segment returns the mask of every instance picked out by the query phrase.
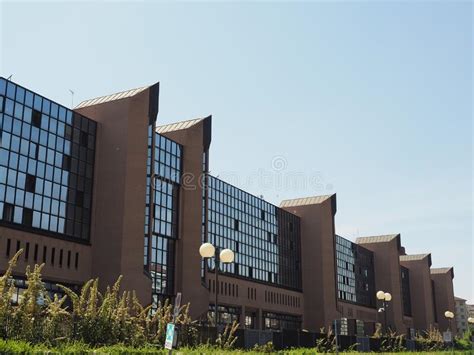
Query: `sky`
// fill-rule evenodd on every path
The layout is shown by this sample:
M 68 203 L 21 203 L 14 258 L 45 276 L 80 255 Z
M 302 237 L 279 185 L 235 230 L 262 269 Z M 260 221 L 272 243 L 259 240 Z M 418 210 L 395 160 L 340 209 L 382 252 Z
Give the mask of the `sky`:
M 65 105 L 77 104 L 82 100 L 161 82 L 159 124 L 213 115 L 213 134 L 210 155 L 211 173 L 278 205 L 282 199 L 337 193 L 336 233 L 353 240 L 359 236 L 401 233 L 402 243 L 409 254 L 432 252 L 433 267 L 455 266 L 455 294 L 474 303 L 473 195 L 472 57 L 473 39 L 472 22 L 473 10 L 471 2 L 438 1 L 402 2 L 375 1 L 363 2 L 98 2 L 2 2 L 0 6 L 1 25 L 0 74 Z

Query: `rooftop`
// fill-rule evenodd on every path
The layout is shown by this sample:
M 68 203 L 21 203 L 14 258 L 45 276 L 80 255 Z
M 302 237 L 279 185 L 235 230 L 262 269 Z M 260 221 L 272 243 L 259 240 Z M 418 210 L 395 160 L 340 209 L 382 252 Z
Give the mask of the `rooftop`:
M 382 235 L 376 236 L 360 237 L 356 239 L 356 244 L 361 244 L 378 243 L 389 242 L 395 239 L 401 235 L 399 234 L 392 234 L 388 235 Z
M 156 132 L 160 134 L 166 133 L 168 132 L 182 130 L 187 129 L 191 127 L 204 120 L 206 118 L 196 118 L 198 119 L 194 119 L 163 125 L 159 126 L 156 128 Z
M 310 205 L 319 204 L 331 198 L 334 195 L 323 195 L 321 196 L 317 196 L 301 198 L 292 199 L 284 200 L 280 203 L 280 207 L 293 207 L 297 206 Z
M 85 100 L 78 104 L 75 109 L 83 108 L 84 107 L 96 105 L 104 103 L 123 99 L 134 96 L 139 93 L 149 88 L 151 86 L 146 86 L 134 89 L 112 94 L 91 99 Z

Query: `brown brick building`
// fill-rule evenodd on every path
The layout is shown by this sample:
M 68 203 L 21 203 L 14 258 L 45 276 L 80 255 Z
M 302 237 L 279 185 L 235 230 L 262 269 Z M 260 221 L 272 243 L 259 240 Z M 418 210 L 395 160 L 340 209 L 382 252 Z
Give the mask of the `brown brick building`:
M 113 283 L 119 275 L 123 275 L 123 288 L 135 290 L 143 303 L 153 304 L 182 292 L 183 302 L 191 302 L 192 317 L 205 321 L 215 310 L 215 294 L 219 293 L 218 313 L 220 322 L 239 321 L 243 327 L 268 330 L 301 329 L 316 331 L 340 318 L 342 332 L 373 334 L 376 323 L 383 323 L 400 333 L 429 329 L 430 325 L 445 328 L 444 310 L 454 310 L 453 269 L 431 269 L 431 255 L 406 255 L 399 234 L 360 238 L 354 243 L 336 234 L 334 219 L 337 210 L 336 195 L 308 197 L 282 201 L 279 207 L 208 174 L 212 133 L 212 116 L 166 125 L 159 125 L 158 112 L 159 84 L 85 101 L 71 110 L 3 78 L 0 82 L 0 272 L 4 271 L 11 256 L 20 248 L 24 249 L 15 277 L 18 299 L 26 286 L 21 272 L 27 264 L 44 263 L 45 286 L 52 292 L 58 292 L 56 282 L 79 288 L 87 279 L 99 277 L 103 286 Z M 198 251 L 203 242 L 209 242 L 219 249 L 230 248 L 236 256 L 233 263 L 222 265 L 222 272 L 216 285 L 214 259 L 202 259 Z M 391 293 L 392 299 L 383 310 L 375 296 L 378 290 Z

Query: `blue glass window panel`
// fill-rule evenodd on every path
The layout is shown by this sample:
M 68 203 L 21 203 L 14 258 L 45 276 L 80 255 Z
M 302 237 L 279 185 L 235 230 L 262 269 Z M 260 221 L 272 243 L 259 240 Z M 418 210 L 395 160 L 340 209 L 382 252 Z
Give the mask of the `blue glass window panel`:
M 65 131 L 65 124 L 61 122 L 58 122 L 57 125 L 57 132 L 58 136 L 64 137 Z
M 59 207 L 59 214 L 61 217 L 65 217 L 66 215 L 66 203 L 64 202 L 60 202 Z
M 21 136 L 26 139 L 29 140 L 30 136 L 31 125 L 24 123 L 22 125 L 22 132 Z
M 3 118 L 3 123 L 2 128 L 4 131 L 11 132 L 12 128 L 12 117 L 8 116 L 9 115 L 4 115 Z
M 9 167 L 15 170 L 17 169 L 18 165 L 18 154 L 11 152 L 10 151 Z
M 43 101 L 42 112 L 48 115 L 49 115 L 50 107 L 50 101 L 46 99 L 43 99 Z
M 16 84 L 15 86 L 12 82 L 8 82 L 7 87 L 6 96 L 12 99 L 15 99 L 15 92 Z
M 41 146 L 39 146 L 38 159 L 40 161 L 44 162 L 46 161 L 47 149 L 45 147 Z
M 0 183 L 6 184 L 7 176 L 7 168 L 2 166 L 0 166 Z
M 33 208 L 33 197 L 34 197 L 33 193 L 29 192 L 26 192 L 25 195 L 25 199 L 24 206 L 31 209 Z
M 15 193 L 15 189 L 13 187 L 7 186 L 6 194 L 6 198 L 5 199 L 7 203 L 11 203 L 12 204 L 14 203 Z
M 46 167 L 44 163 L 42 162 L 38 162 L 37 167 L 37 176 L 44 178 L 45 176 L 45 169 Z
M 27 107 L 24 107 L 23 114 L 23 121 L 27 123 L 31 123 L 31 118 L 32 112 L 31 108 Z
M 48 135 L 46 131 L 42 130 L 40 130 L 40 141 L 39 141 L 41 145 L 46 146 L 47 144 L 47 139 Z
M 51 216 L 50 223 L 50 230 L 54 232 L 56 232 L 58 227 L 58 218 L 54 216 Z
M 39 136 L 40 132 L 38 128 L 36 127 L 32 127 L 31 130 L 31 138 L 30 138 L 32 142 L 39 143 Z
M 13 134 L 11 141 L 11 145 L 10 147 L 11 151 L 18 152 L 19 152 L 20 148 L 20 138 L 14 135 Z
M 47 197 L 45 197 L 44 196 L 43 201 L 42 211 L 45 212 L 49 213 L 50 212 L 51 204 L 51 199 Z
M 28 155 L 29 151 L 29 142 L 25 139 L 21 139 L 20 142 L 20 153 L 26 156 Z
M 63 152 L 64 150 L 64 139 L 59 137 L 57 137 L 56 146 L 56 150 L 60 152 Z
M 14 211 L 14 223 L 16 223 L 20 224 L 22 222 L 23 210 L 23 209 L 24 208 L 15 206 Z
M 5 149 L 0 149 L 0 165 L 8 166 L 8 161 L 9 155 L 7 150 Z
M 14 110 L 14 101 L 10 100 L 11 99 L 7 99 L 5 100 L 4 111 L 5 113 L 11 116 L 13 116 Z
M 67 140 L 65 140 L 64 145 L 64 153 L 68 155 L 71 155 L 71 142 Z
M 23 105 L 17 102 L 15 104 L 14 113 L 14 117 L 21 119 L 22 119 L 23 115 Z
M 25 95 L 25 89 L 22 88 L 17 86 L 16 97 L 16 101 L 18 101 L 22 103 L 24 103 Z
M 35 110 L 41 111 L 42 105 L 42 98 L 40 96 L 36 95 L 34 97 L 34 106 L 33 106 Z
M 49 181 L 45 181 L 44 184 L 44 190 L 43 195 L 51 197 L 52 195 L 52 183 Z
M 30 107 L 33 107 L 33 93 L 29 91 L 26 91 L 25 100 L 25 104 Z
M 57 120 L 53 119 L 50 119 L 49 128 L 49 132 L 56 134 L 57 128 Z
M 58 232 L 60 233 L 64 233 L 65 231 L 65 220 L 63 218 L 59 218 L 58 223 Z
M 34 199 L 34 209 L 38 211 L 41 211 L 42 207 L 42 203 L 43 197 L 40 195 L 35 194 Z
M 28 159 L 28 170 L 27 172 L 32 175 L 36 175 L 36 161 L 32 159 Z
M 67 121 L 66 120 L 66 111 L 64 107 L 59 107 L 59 120 L 63 122 Z
M 53 199 L 51 205 L 51 214 L 56 215 L 58 215 L 59 211 L 59 201 Z
M 41 228 L 47 230 L 49 229 L 49 215 L 45 213 L 42 213 L 41 220 Z
M 55 154 L 54 150 L 48 148 L 47 151 L 46 161 L 47 163 L 52 165 L 54 164 Z
M 2 184 L 0 184 L 0 201 L 4 201 L 5 192 L 6 188 L 6 186 Z M 1 212 L 0 215 L 1 216 L 2 216 Z
M 17 187 L 21 189 L 25 189 L 26 175 L 27 174 L 21 173 L 17 173 Z
M 45 175 L 46 179 L 51 180 L 49 181 L 53 180 L 53 167 L 51 165 L 47 165 L 46 168 L 46 173 Z
M 60 194 L 61 188 L 59 184 L 53 184 L 53 198 L 58 199 L 60 198 Z
M 32 226 L 38 228 L 40 228 L 41 224 L 41 213 L 36 211 L 33 212 L 33 217 Z
M 56 143 L 56 136 L 51 133 L 49 133 L 48 136 L 48 146 L 49 148 L 53 148 L 54 150 Z
M 1 146 L 6 149 L 8 149 L 10 148 L 11 138 L 11 134 L 6 132 L 3 132 L 2 135 L 2 142 Z
M 15 205 L 19 206 L 23 206 L 24 195 L 24 191 L 22 190 L 17 189 L 16 192 Z
M 57 104 L 53 102 L 51 104 L 51 110 L 50 115 L 55 118 L 58 118 L 58 110 L 59 108 Z
M 48 130 L 49 120 L 49 116 L 48 116 L 44 114 L 42 114 L 41 123 L 41 129 Z
M 35 193 L 39 194 L 43 194 L 44 182 L 44 180 L 40 178 L 37 178 L 36 180 L 35 189 Z
M 5 79 L 1 78 L 0 79 L 0 95 L 5 95 L 6 91 L 6 83 L 7 83 Z
M 16 135 L 20 136 L 21 134 L 21 128 L 22 124 L 20 120 L 14 119 L 13 122 L 13 132 Z
M 18 169 L 23 172 L 26 172 L 27 170 L 27 166 L 28 158 L 24 156 L 20 155 L 19 162 L 19 164 Z

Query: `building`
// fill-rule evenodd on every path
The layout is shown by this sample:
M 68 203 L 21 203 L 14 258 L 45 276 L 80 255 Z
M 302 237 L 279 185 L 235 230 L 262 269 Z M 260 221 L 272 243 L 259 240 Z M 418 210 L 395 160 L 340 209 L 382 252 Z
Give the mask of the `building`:
M 439 312 L 454 308 L 451 268 L 430 270 L 432 258 L 429 254 L 406 256 L 399 234 L 358 238 L 355 243 L 336 234 L 335 217 L 337 210 L 336 194 L 284 200 L 277 206 L 238 188 L 209 174 L 212 116 L 163 125 L 157 120 L 159 105 L 159 84 L 84 101 L 71 110 L 19 85 L 0 78 L 0 251 L 0 273 L 6 269 L 8 261 L 17 250 L 24 249 L 15 276 L 18 300 L 25 287 L 22 271 L 27 264 L 44 263 L 43 273 L 46 286 L 51 292 L 60 292 L 54 284 L 62 283 L 78 290 L 87 279 L 99 277 L 103 288 L 123 274 L 122 287 L 135 291 L 142 303 L 156 306 L 161 300 L 174 298 L 177 292 L 182 292 L 182 302 L 191 302 L 191 316 L 204 322 L 217 311 L 220 324 L 238 320 L 242 327 L 265 330 L 300 329 L 315 331 L 332 326 L 334 320 L 340 319 L 340 332 L 350 334 L 373 334 L 377 323 L 385 323 L 386 328 L 408 335 L 427 330 L 431 325 L 445 327 Z M 219 249 L 230 248 L 236 255 L 233 263 L 222 265 L 222 271 L 216 284 L 214 259 L 202 259 L 198 251 L 203 242 L 210 242 Z M 374 296 L 380 290 L 391 293 L 392 299 L 385 308 Z M 216 292 L 220 300 L 216 308 Z
M 467 331 L 469 326 L 468 322 L 468 318 L 470 317 L 469 313 L 468 306 L 466 303 L 466 300 L 458 297 L 455 297 L 455 310 L 454 315 L 455 313 L 456 326 L 459 333 L 463 334 Z

